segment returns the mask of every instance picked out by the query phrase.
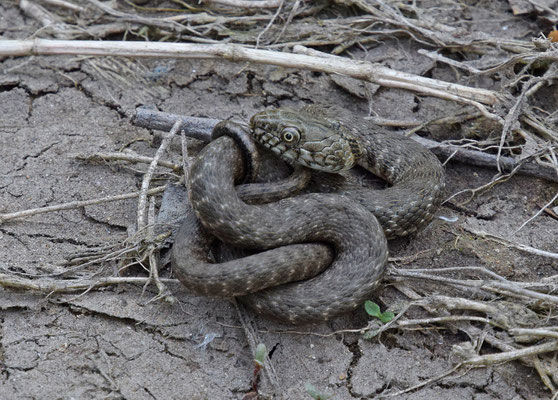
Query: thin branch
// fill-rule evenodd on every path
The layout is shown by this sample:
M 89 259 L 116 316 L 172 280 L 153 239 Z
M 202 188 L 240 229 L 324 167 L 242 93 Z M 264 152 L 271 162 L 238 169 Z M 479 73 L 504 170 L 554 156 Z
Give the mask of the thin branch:
M 471 66 L 466 63 L 454 60 L 450 58 L 444 56 L 434 51 L 429 51 L 425 49 L 418 49 L 418 53 L 432 59 L 437 61 L 442 62 L 451 66 L 465 70 L 473 74 L 477 74 L 481 73 L 481 71 Z
M 558 341 L 553 341 L 513 351 L 499 353 L 473 357 L 468 359 L 463 362 L 464 365 L 469 365 L 486 366 L 498 364 L 515 360 L 536 355 L 550 352 L 558 350 Z
M 0 286 L 6 288 L 15 289 L 32 290 L 48 294 L 64 292 L 73 292 L 125 283 L 130 284 L 145 284 L 149 278 L 139 277 L 109 277 L 93 279 L 56 280 L 48 279 L 28 279 L 14 276 L 10 274 L 0 273 Z M 177 279 L 161 279 L 164 283 L 181 284 Z
M 502 169 L 500 164 L 501 152 L 505 141 L 508 136 L 512 131 L 513 125 L 517 123 L 520 113 L 522 105 L 526 98 L 525 92 L 528 90 L 525 87 L 522 92 L 518 97 L 512 106 L 509 110 L 508 113 L 504 119 L 500 140 L 500 142 L 497 153 L 497 168 L 499 173 L 502 173 Z
M 146 219 L 145 210 L 148 190 L 151 179 L 159 160 L 170 144 L 171 140 L 178 131 L 182 123 L 180 119 L 177 119 L 171 130 L 164 135 L 161 143 L 155 154 L 154 158 L 150 164 L 148 169 L 143 178 L 138 203 L 137 228 L 139 230 L 143 229 L 146 225 Z
M 546 327 L 544 328 L 538 328 L 534 329 L 530 328 L 514 328 L 509 330 L 509 333 L 514 336 L 529 336 L 544 337 L 558 339 L 558 331 L 555 329 L 551 329 L 551 327 Z
M 398 397 L 403 394 L 408 393 L 429 385 L 435 382 L 439 381 L 448 376 L 452 374 L 460 368 L 463 364 L 458 364 L 458 365 L 439 375 L 428 379 L 421 383 L 417 384 L 405 389 L 396 392 L 383 394 L 382 397 Z
M 27 0 L 19 0 L 19 8 L 27 15 L 35 19 L 39 22 L 44 26 L 52 25 L 60 22 L 54 17 L 45 9 L 41 6 L 36 4 L 31 1 Z
M 239 303 L 236 299 L 233 299 L 233 303 L 237 312 L 237 315 L 241 323 L 244 333 L 252 354 L 255 354 L 255 351 L 258 344 L 263 342 L 259 337 L 255 324 L 250 318 L 250 313 L 247 312 L 243 304 Z M 264 375 L 275 392 L 276 393 L 280 392 L 280 386 L 274 366 L 274 364 L 270 359 L 268 354 L 266 354 L 265 359 Z
M 190 166 L 188 156 L 188 150 L 185 131 L 184 133 L 184 130 L 181 131 L 181 140 L 182 162 L 182 169 L 184 178 L 184 183 L 186 187 L 188 194 L 189 192 L 189 172 Z
M 558 199 L 558 191 L 555 196 L 546 204 L 537 211 L 533 216 L 528 219 L 519 227 L 509 235 L 509 237 L 513 236 L 518 232 L 530 222 L 536 218 L 548 207 L 552 204 L 553 204 L 556 199 Z
M 475 289 L 498 294 L 505 294 L 509 296 L 534 300 L 540 300 L 547 301 L 554 304 L 558 304 L 558 297 L 523 288 L 518 285 L 514 282 L 508 281 L 504 282 L 498 281 L 465 280 L 442 277 L 438 275 L 427 274 L 423 273 L 417 273 L 411 270 L 406 270 L 390 268 L 389 273 L 389 277 L 396 278 L 401 277 L 406 278 L 426 280 L 434 282 L 438 282 L 456 287 L 476 288 Z
M 512 242 L 504 238 L 484 231 L 480 231 L 468 228 L 465 228 L 467 232 L 469 232 L 482 238 L 488 239 L 501 244 L 505 246 L 514 248 L 527 253 L 535 255 L 554 259 L 558 259 L 558 253 L 555 253 L 539 249 L 526 245 Z
M 155 282 L 154 283 L 158 290 L 158 295 L 154 297 L 151 301 L 162 299 L 168 304 L 172 304 L 176 303 L 176 299 L 161 280 L 159 276 L 159 255 L 155 243 L 155 233 L 153 228 L 155 223 L 155 201 L 154 197 L 151 197 L 149 203 L 147 234 L 147 238 L 146 240 L 149 244 L 146 250 L 144 251 L 148 253 L 149 265 L 149 280 L 144 286 L 144 290 L 150 282 Z
M 284 0 L 280 0 L 276 11 L 264 29 L 260 32 L 256 38 L 256 48 L 258 48 L 261 37 L 268 31 L 273 24 L 276 19 L 281 11 L 282 8 L 284 3 Z
M 76 201 L 50 206 L 25 210 L 11 213 L 0 214 L 0 225 L 8 221 L 13 219 L 26 217 L 39 214 L 57 211 L 81 208 L 82 207 L 101 204 L 109 202 L 124 200 L 134 198 L 139 196 L 141 192 L 133 192 L 130 193 L 82 201 Z M 152 195 L 162 193 L 166 189 L 166 185 L 165 185 L 147 190 L 147 195 Z
M 153 158 L 136 154 L 113 152 L 111 153 L 96 153 L 88 155 L 86 154 L 79 154 L 75 155 L 75 159 L 90 161 L 94 161 L 105 160 L 103 161 L 119 160 L 132 162 L 139 163 L 149 163 L 149 164 L 153 162 Z M 178 173 L 182 172 L 181 166 L 164 160 L 158 160 L 156 164 L 170 169 Z
M 87 0 L 89 3 L 108 14 L 118 18 L 120 21 L 124 21 L 138 23 L 150 26 L 153 26 L 168 30 L 172 32 L 182 33 L 187 32 L 199 37 L 201 35 L 187 25 L 183 25 L 177 22 L 169 20 L 164 20 L 156 18 L 144 17 L 139 15 L 126 13 L 115 9 L 109 6 L 107 3 L 96 0 Z M 132 43 L 130 42 L 121 42 L 124 43 Z M 111 55 L 117 55 L 116 53 Z
M 193 59 L 221 59 L 237 62 L 249 62 L 312 70 L 345 75 L 389 87 L 401 88 L 416 91 L 420 93 L 475 106 L 488 118 L 499 119 L 496 115 L 490 113 L 483 105 L 493 105 L 501 102 L 501 97 L 494 91 L 469 87 L 393 70 L 389 68 L 362 61 L 355 61 L 341 57 L 331 57 L 325 60 L 321 57 L 247 48 L 243 46 L 230 44 L 203 44 L 147 42 L 85 41 L 63 41 L 40 39 L 32 40 L 8 40 L 0 41 L 0 56 L 51 55 L 62 55 L 75 54 L 98 56 L 152 57 L 159 58 L 167 57 Z

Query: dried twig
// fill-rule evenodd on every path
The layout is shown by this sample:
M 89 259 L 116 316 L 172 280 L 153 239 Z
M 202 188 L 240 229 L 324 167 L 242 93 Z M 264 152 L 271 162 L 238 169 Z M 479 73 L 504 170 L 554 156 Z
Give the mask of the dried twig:
M 558 199 L 558 193 L 556 193 L 554 197 L 546 204 L 542 207 L 532 216 L 523 223 L 515 230 L 508 236 L 510 237 L 514 235 L 518 232 L 530 222 L 536 218 L 548 207 L 553 204 L 556 199 Z
M 516 360 L 522 358 L 527 358 L 536 355 L 552 352 L 558 350 L 558 341 L 553 340 L 549 342 L 538 345 L 531 346 L 526 348 L 512 351 L 485 355 L 473 357 L 463 362 L 463 365 L 488 366 Z
M 146 243 L 147 241 L 149 243 L 145 252 L 148 252 L 149 266 L 149 271 L 150 271 L 148 280 L 144 286 L 144 291 L 148 284 L 153 282 L 158 290 L 158 295 L 154 297 L 151 301 L 153 301 L 161 299 L 169 304 L 173 304 L 176 302 L 176 298 L 172 294 L 167 288 L 161 280 L 159 276 L 159 261 L 158 252 L 156 255 L 155 235 L 153 227 L 155 223 L 155 202 L 153 197 L 150 198 L 149 207 L 147 233 Z
M 144 17 L 139 15 L 131 14 L 116 10 L 105 3 L 97 0 L 86 0 L 91 4 L 110 15 L 119 18 L 120 21 L 132 22 L 149 26 L 154 26 L 159 28 L 166 29 L 172 32 L 183 33 L 189 33 L 194 36 L 189 39 L 207 42 L 214 42 L 210 40 L 201 38 L 202 35 L 190 27 L 171 20 L 164 20 L 156 18 Z M 124 42 L 128 44 L 132 42 Z
M 403 390 L 397 391 L 395 392 L 382 394 L 382 397 L 398 397 L 403 394 L 408 393 L 427 386 L 439 381 L 448 376 L 449 376 L 458 370 L 462 366 L 459 363 L 458 365 L 439 375 L 428 379 L 418 384 L 412 386 Z
M 366 62 L 358 62 L 341 57 L 331 57 L 327 59 L 300 54 L 293 54 L 264 50 L 252 49 L 237 45 L 221 44 L 207 45 L 195 44 L 141 42 L 60 41 L 41 39 L 33 40 L 7 40 L 0 42 L 0 56 L 47 55 L 75 54 L 100 56 L 117 55 L 129 57 L 168 57 L 198 59 L 222 59 L 237 62 L 249 62 L 274 65 L 292 68 L 299 68 L 345 75 L 384 86 L 411 90 L 424 94 L 475 106 L 485 117 L 498 120 L 499 117 L 489 112 L 484 105 L 493 105 L 501 102 L 501 96 L 490 90 L 473 88 L 393 70 L 389 68 Z
M 529 246 L 522 244 L 514 243 L 506 239 L 490 233 L 483 231 L 476 230 L 469 228 L 464 229 L 469 232 L 482 238 L 488 239 L 501 244 L 505 246 L 515 248 L 521 251 L 531 254 L 535 255 L 549 258 L 554 259 L 558 259 L 558 253 L 555 253 L 539 249 Z
M 36 4 L 31 1 L 27 0 L 20 0 L 19 5 L 20 9 L 29 16 L 35 19 L 40 22 L 43 26 L 47 26 L 55 24 L 59 21 L 45 9 L 43 7 Z
M 551 295 L 528 289 L 522 288 L 514 282 L 468 280 L 449 278 L 439 276 L 426 273 L 418 273 L 412 270 L 395 269 L 391 269 L 389 276 L 394 279 L 405 278 L 428 280 L 459 288 L 473 288 L 476 292 L 481 291 L 485 292 L 489 295 L 493 293 L 500 294 L 517 298 L 543 300 L 558 306 L 558 296 Z
M 0 214 L 0 225 L 12 219 L 28 217 L 29 216 L 58 211 L 81 208 L 82 207 L 101 204 L 108 202 L 119 201 L 133 198 L 139 196 L 141 192 L 134 192 L 125 194 L 112 196 L 108 196 L 103 198 L 81 201 L 70 202 L 57 205 L 31 209 L 10 213 Z M 161 193 L 166 189 L 166 185 L 165 185 L 147 190 L 147 195 L 152 195 Z
M 49 12 L 43 7 L 28 0 L 20 0 L 19 5 L 20 9 L 26 14 L 32 18 L 36 19 L 44 28 L 51 29 L 54 33 L 55 37 L 63 39 L 67 38 L 67 32 L 70 28 L 57 17 Z
M 161 143 L 155 154 L 155 155 L 147 171 L 144 175 L 142 182 L 138 204 L 137 227 L 139 231 L 146 226 L 146 215 L 145 210 L 148 190 L 151 179 L 159 160 L 170 144 L 171 140 L 178 131 L 182 123 L 178 118 L 172 128 L 172 129 L 165 134 Z
M 530 157 L 518 160 L 512 157 L 502 156 L 498 160 L 496 155 L 483 152 L 466 149 L 460 146 L 444 143 L 439 143 L 413 134 L 411 137 L 428 148 L 439 157 L 444 157 L 448 159 L 476 166 L 495 168 L 499 165 L 502 170 L 511 171 L 507 174 L 497 176 L 498 183 L 508 179 L 515 173 L 519 173 L 544 179 L 551 181 L 558 182 L 558 175 L 554 167 L 538 164 L 536 157 L 545 153 L 549 150 L 544 149 L 537 153 L 531 155 Z M 495 182 L 490 182 L 487 186 L 492 187 Z M 483 190 L 485 188 L 480 188 L 475 191 Z
M 182 169 L 184 177 L 184 182 L 188 192 L 189 192 L 188 181 L 189 183 L 189 169 L 188 150 L 186 136 L 184 130 L 181 130 L 181 141 L 182 163 Z
M 461 205 L 468 203 L 478 194 L 490 189 L 496 185 L 507 181 L 517 173 L 521 171 L 526 174 L 544 178 L 553 181 L 558 181 L 558 171 L 557 166 L 553 164 L 548 167 L 542 167 L 538 164 L 534 163 L 530 164 L 530 160 L 539 161 L 536 159 L 544 154 L 552 153 L 558 144 L 546 147 L 518 161 L 509 161 L 514 166 L 509 173 L 502 174 L 498 173 L 487 183 L 475 188 L 464 189 L 453 194 L 443 202 L 446 203 L 458 196 L 469 192 L 469 198 L 462 202 Z M 496 164 L 501 169 L 504 162 L 502 157 L 499 158 L 495 156 Z M 541 170 L 537 173 L 532 172 L 537 169 Z M 452 157 L 458 153 L 457 151 L 450 156 Z M 508 159 L 513 160 L 513 159 L 508 157 Z M 482 157 L 486 159 L 487 157 Z
M 96 288 L 122 284 L 145 284 L 149 278 L 137 277 L 108 277 L 92 279 L 52 280 L 54 279 L 32 279 L 17 277 L 11 274 L 0 273 L 0 286 L 5 288 L 37 291 L 45 294 L 78 292 L 92 288 Z M 169 283 L 180 283 L 177 279 L 161 279 L 162 282 Z
M 260 47 L 259 46 L 260 40 L 262 36 L 266 33 L 273 24 L 276 19 L 281 11 L 282 8 L 285 0 L 281 0 L 278 7 L 276 11 L 266 26 L 258 35 L 256 39 L 256 48 Z
M 81 160 L 92 161 L 105 160 L 103 161 L 119 160 L 140 163 L 147 163 L 149 164 L 153 162 L 153 158 L 136 154 L 126 153 L 112 152 L 114 153 L 96 153 L 88 155 L 86 154 L 79 154 L 75 155 L 75 158 Z M 174 172 L 178 173 L 182 172 L 181 166 L 164 160 L 158 160 L 156 164 L 173 170 Z

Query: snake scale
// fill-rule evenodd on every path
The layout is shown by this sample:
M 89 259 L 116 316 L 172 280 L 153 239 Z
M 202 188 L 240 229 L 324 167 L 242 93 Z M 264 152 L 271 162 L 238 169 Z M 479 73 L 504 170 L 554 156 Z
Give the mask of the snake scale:
M 214 140 L 202 150 L 191 166 L 189 181 L 189 200 L 200 222 L 188 217 L 177 233 L 172 255 L 173 270 L 184 285 L 196 293 L 217 296 L 235 296 L 256 311 L 285 322 L 304 323 L 328 319 L 354 309 L 368 299 L 383 277 L 387 263 L 387 239 L 413 233 L 428 225 L 441 202 L 444 185 L 444 173 L 442 165 L 430 151 L 408 138 L 394 133 L 375 130 L 365 121 L 336 108 L 326 109 L 309 107 L 298 110 L 284 108 L 264 111 L 254 115 L 250 121 L 250 133 L 256 141 L 285 160 L 327 172 L 342 172 L 357 164 L 387 181 L 390 186 L 384 190 L 354 189 L 333 193 L 312 193 L 289 197 L 266 204 L 246 204 L 234 188 L 247 169 L 243 160 L 248 156 L 231 137 L 223 136 Z M 203 234 L 206 230 L 225 242 L 242 248 L 266 250 L 240 259 L 214 264 L 208 258 L 209 239 Z M 241 129 L 231 123 L 221 123 L 220 130 L 235 130 Z

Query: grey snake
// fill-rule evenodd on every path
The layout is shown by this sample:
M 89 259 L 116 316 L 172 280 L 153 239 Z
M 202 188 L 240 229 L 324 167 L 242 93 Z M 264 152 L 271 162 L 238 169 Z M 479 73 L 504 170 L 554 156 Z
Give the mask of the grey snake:
M 295 196 L 264 204 L 247 204 L 235 188 L 250 168 L 251 162 L 245 162 L 256 150 L 243 148 L 243 142 L 228 136 L 217 137 L 201 151 L 191 166 L 189 180 L 189 199 L 199 221 L 188 217 L 176 235 L 172 256 L 173 271 L 186 287 L 196 293 L 213 296 L 236 297 L 256 311 L 285 322 L 302 323 L 328 319 L 354 309 L 370 297 L 384 275 L 387 263 L 387 239 L 416 232 L 429 223 L 442 200 L 444 184 L 444 170 L 438 159 L 428 150 L 412 140 L 396 133 L 379 131 L 357 117 L 340 110 L 310 107 L 298 110 L 277 109 L 260 112 L 251 118 L 249 132 L 257 142 L 288 161 L 331 173 L 347 170 L 357 164 L 388 182 L 389 187 L 383 190 L 359 188 L 333 193 L 312 193 Z M 205 231 L 234 246 L 262 251 L 245 257 L 221 263 L 212 263 L 207 255 L 211 241 Z M 247 130 L 230 122 L 222 122 L 214 131 L 237 131 Z

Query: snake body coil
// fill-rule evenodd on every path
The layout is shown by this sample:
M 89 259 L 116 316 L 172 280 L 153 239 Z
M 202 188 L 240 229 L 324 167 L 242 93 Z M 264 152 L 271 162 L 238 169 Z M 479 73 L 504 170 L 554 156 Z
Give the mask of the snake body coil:
M 383 276 L 387 261 L 387 245 L 386 238 L 415 232 L 429 222 L 441 200 L 444 174 L 439 161 L 427 150 L 410 139 L 391 133 L 375 133 L 366 125 L 353 118 L 311 109 L 301 110 L 279 109 L 256 114 L 251 120 L 252 133 L 257 141 L 283 157 L 310 167 L 334 172 L 348 169 L 357 163 L 387 180 L 393 186 L 381 191 L 361 189 L 334 194 L 316 193 L 287 198 L 274 203 L 259 205 L 248 205 L 239 198 L 233 183 L 241 178 L 244 170 L 242 153 L 230 137 L 221 137 L 204 148 L 191 167 L 189 184 L 191 204 L 204 227 L 192 230 L 194 224 L 191 220 L 183 225 L 177 235 L 173 249 L 173 268 L 183 284 L 197 293 L 224 296 L 244 296 L 240 299 L 257 311 L 290 323 L 302 323 L 327 319 L 356 308 L 369 298 Z M 205 228 L 222 240 L 238 247 L 270 250 L 224 264 L 207 264 L 207 255 L 191 246 L 200 229 Z M 321 243 L 332 245 L 335 251 L 334 260 L 330 267 L 320 273 L 332 256 Z

